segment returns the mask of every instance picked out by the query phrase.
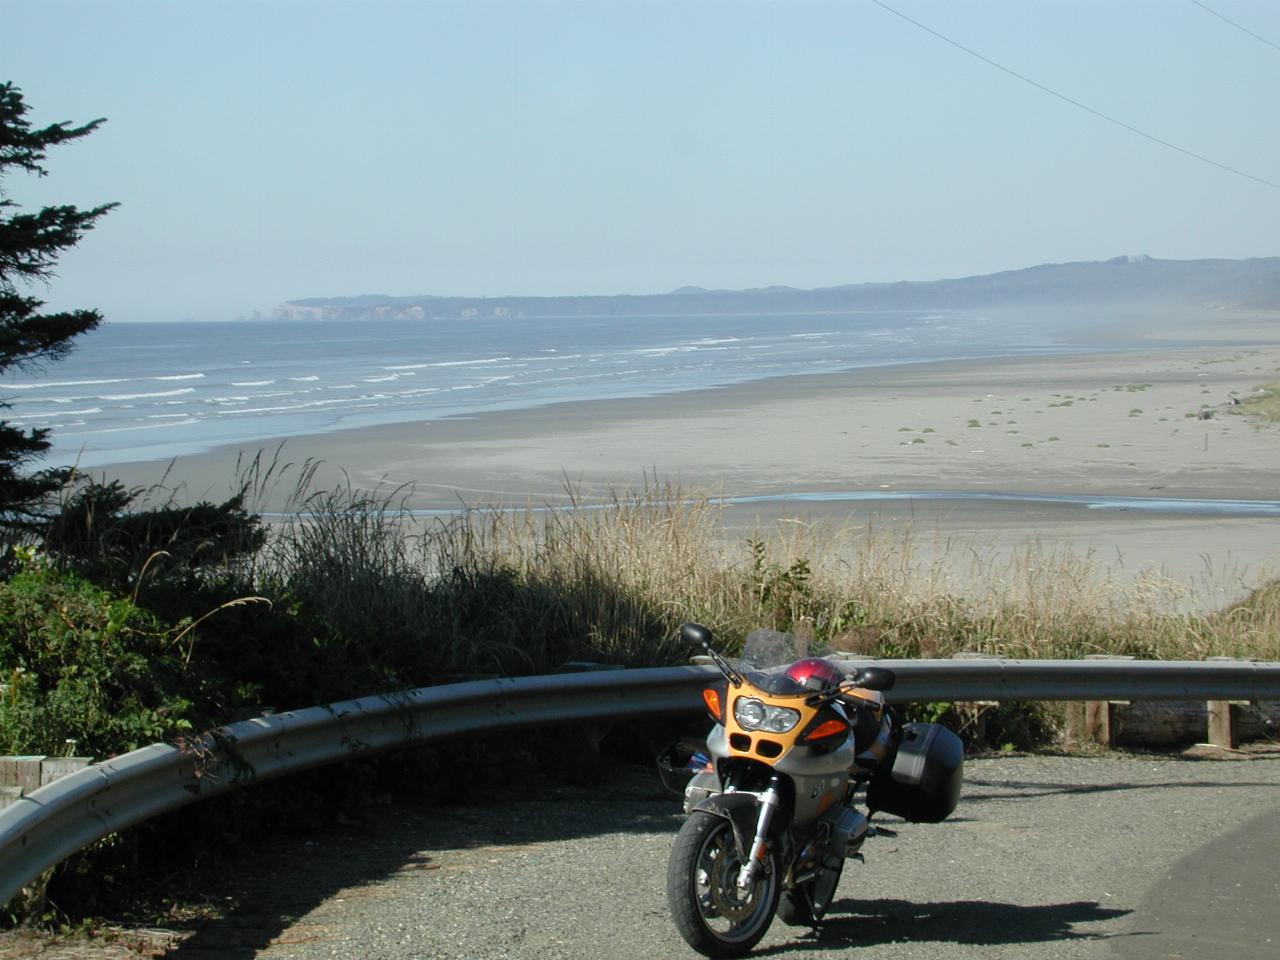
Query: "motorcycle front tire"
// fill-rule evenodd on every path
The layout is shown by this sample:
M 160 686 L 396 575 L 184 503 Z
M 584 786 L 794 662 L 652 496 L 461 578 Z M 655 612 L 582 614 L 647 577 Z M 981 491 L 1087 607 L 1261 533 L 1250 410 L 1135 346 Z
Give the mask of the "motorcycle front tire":
M 766 933 L 777 909 L 780 890 L 779 871 L 776 855 L 772 849 L 766 849 L 765 860 L 757 874 L 752 888 L 744 894 L 735 885 L 743 859 L 736 846 L 732 825 L 727 819 L 705 811 L 693 811 L 677 835 L 669 861 L 667 891 L 669 907 L 676 926 L 683 938 L 694 950 L 710 958 L 738 957 L 747 954 Z

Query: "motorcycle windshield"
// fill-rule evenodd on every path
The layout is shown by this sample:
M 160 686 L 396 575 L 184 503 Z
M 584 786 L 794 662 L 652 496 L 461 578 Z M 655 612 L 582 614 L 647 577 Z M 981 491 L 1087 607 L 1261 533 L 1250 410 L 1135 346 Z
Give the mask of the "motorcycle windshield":
M 750 633 L 745 641 L 741 666 L 750 682 L 765 692 L 778 696 L 796 696 L 807 695 L 813 692 L 786 675 L 785 669 L 797 660 L 811 654 L 804 643 L 794 635 L 772 630 L 762 629 Z
M 807 655 L 807 651 L 798 649 L 802 645 L 794 635 L 773 630 L 761 629 L 748 634 L 744 642 L 743 659 L 749 666 L 758 670 L 765 670 L 787 665 Z
M 780 667 L 775 671 L 770 672 L 754 671 L 748 671 L 746 675 L 748 682 L 765 692 L 775 696 L 806 696 L 813 693 L 786 675 Z

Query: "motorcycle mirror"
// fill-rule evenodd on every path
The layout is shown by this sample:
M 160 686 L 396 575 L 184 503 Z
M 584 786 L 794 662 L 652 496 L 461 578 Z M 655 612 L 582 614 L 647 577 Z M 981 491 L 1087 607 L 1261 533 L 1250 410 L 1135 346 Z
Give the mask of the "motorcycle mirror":
M 859 686 L 866 689 L 884 692 L 892 689 L 896 681 L 896 676 L 893 671 L 887 668 L 871 666 L 859 669 L 857 680 Z
M 711 631 L 706 627 L 696 623 L 683 623 L 680 628 L 680 635 L 682 640 L 691 647 L 709 649 L 711 645 L 712 637 Z

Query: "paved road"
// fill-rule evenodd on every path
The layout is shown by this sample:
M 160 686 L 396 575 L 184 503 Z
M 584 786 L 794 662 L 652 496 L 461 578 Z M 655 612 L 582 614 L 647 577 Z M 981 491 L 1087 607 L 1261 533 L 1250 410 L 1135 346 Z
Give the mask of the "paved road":
M 1049 958 L 1280 957 L 1280 756 L 1237 762 L 1192 762 L 1161 759 L 1009 757 L 968 762 L 966 792 L 954 820 L 935 826 L 902 826 L 899 837 L 868 841 L 866 864 L 848 863 L 829 921 L 817 935 L 776 923 L 756 952 L 760 956 L 804 958 Z M 569 790 L 557 797 L 523 800 L 514 792 L 488 808 L 419 809 L 403 804 L 372 808 L 366 820 L 311 842 L 284 844 L 263 853 L 223 891 L 241 906 L 189 938 L 168 955 L 178 960 L 211 958 L 423 960 L 552 960 L 646 960 L 695 957 L 674 931 L 664 901 L 665 862 L 679 820 L 677 803 L 655 791 L 647 774 L 626 777 L 608 794 Z
M 776 923 L 756 953 L 776 957 L 975 958 L 1279 957 L 1280 757 L 1238 762 L 1192 762 L 1161 759 L 1016 757 L 969 761 L 966 794 L 953 821 L 933 826 L 903 825 L 898 838 L 869 841 L 866 864 L 849 863 L 828 922 L 817 936 Z M 515 794 L 487 809 L 418 810 L 401 804 L 372 810 L 367 821 L 321 840 L 277 848 L 259 860 L 254 878 L 233 892 L 244 906 L 185 941 L 171 956 L 315 960 L 340 956 L 374 960 L 511 958 L 615 958 L 619 960 L 694 957 L 669 922 L 663 892 L 667 854 L 679 822 L 677 805 L 632 776 L 608 795 L 571 791 L 554 799 L 521 800 Z

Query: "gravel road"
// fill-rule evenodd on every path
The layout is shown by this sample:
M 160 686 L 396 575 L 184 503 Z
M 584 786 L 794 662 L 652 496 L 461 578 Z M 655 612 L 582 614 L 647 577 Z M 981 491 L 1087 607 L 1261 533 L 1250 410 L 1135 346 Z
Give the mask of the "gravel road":
M 1005 757 L 967 761 L 965 794 L 953 819 L 941 825 L 901 825 L 899 836 L 868 841 L 865 864 L 849 862 L 828 921 L 817 934 L 775 923 L 755 955 L 812 958 L 1041 958 L 1280 957 L 1280 755 L 1235 762 L 1183 761 L 1154 757 Z M 533 800 L 509 795 L 484 808 L 416 808 L 404 803 L 370 809 L 367 819 L 311 841 L 280 845 L 259 855 L 227 888 L 240 906 L 170 949 L 167 957 L 302 960 L 356 957 L 372 960 L 526 960 L 694 958 L 671 924 L 664 898 L 666 860 L 680 820 L 677 800 L 660 793 L 648 773 L 620 777 L 610 792 L 567 790 Z

